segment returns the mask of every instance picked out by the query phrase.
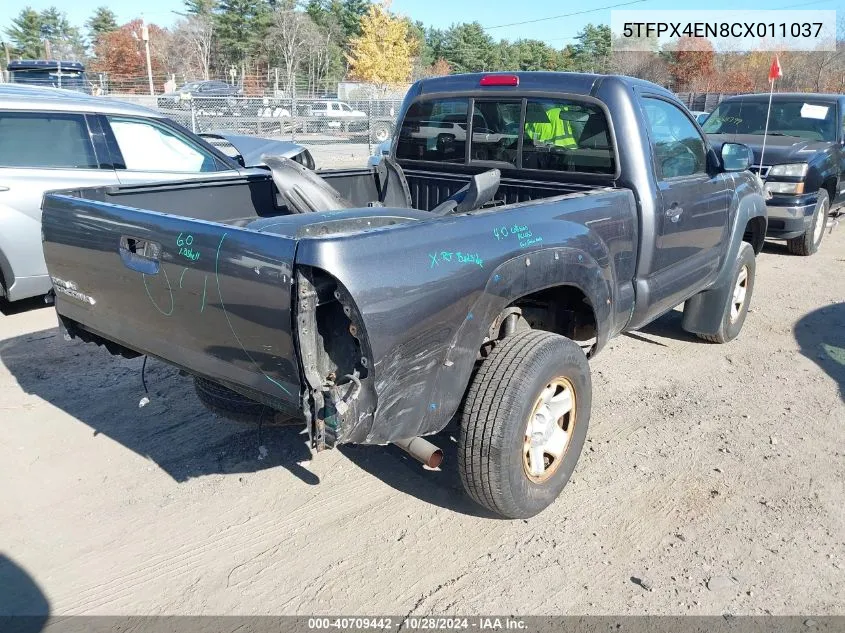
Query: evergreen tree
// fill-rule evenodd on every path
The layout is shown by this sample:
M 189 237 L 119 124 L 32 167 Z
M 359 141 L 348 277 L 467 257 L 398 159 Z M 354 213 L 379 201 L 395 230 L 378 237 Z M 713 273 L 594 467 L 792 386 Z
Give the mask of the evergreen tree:
M 217 35 L 217 42 L 221 55 L 226 62 L 238 66 L 246 63 L 264 42 L 272 20 L 272 13 L 269 3 L 265 0 L 219 0 L 218 10 L 215 14 L 215 31 Z
M 371 4 L 370 0 L 342 0 L 342 2 L 335 1 L 331 3 L 331 10 L 334 11 L 339 8 L 339 20 L 347 40 L 360 35 L 362 30 L 361 23 L 362 18 L 367 14 Z
M 586 72 L 601 73 L 607 72 L 611 59 L 611 31 L 609 25 L 599 25 L 587 24 L 576 36 L 577 43 L 574 47 L 575 58 L 578 70 Z
M 444 52 L 444 57 L 454 72 L 458 73 L 483 71 L 492 69 L 494 61 L 494 43 L 491 37 L 478 22 L 454 25 L 445 33 Z
M 85 24 L 88 30 L 88 34 L 92 44 L 96 46 L 99 37 L 106 33 L 112 32 L 118 29 L 115 13 L 111 9 L 106 6 L 101 6 L 94 10 L 93 14 Z
M 51 57 L 58 59 L 72 59 L 77 60 L 83 58 L 85 53 L 85 46 L 79 29 L 70 25 L 66 14 L 53 6 L 42 11 L 39 17 L 40 21 L 40 31 L 42 39 L 46 40 L 50 43 Z
M 22 58 L 31 59 L 37 59 L 43 56 L 44 52 L 41 31 L 41 19 L 38 13 L 28 6 L 21 10 L 17 17 L 12 20 L 12 26 L 5 30 L 13 46 L 13 54 Z
M 218 6 L 217 0 L 184 0 L 184 4 L 186 13 L 194 15 L 207 16 L 212 14 Z

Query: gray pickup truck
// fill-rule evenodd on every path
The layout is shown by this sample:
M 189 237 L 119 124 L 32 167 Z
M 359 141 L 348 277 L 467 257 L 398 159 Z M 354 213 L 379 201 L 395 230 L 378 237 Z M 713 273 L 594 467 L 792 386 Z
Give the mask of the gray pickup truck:
M 755 260 L 766 234 L 766 207 L 760 180 L 747 170 L 753 158 L 747 146 L 725 143 L 717 156 L 688 112 L 671 93 L 654 84 L 625 77 L 559 73 L 463 74 L 414 83 L 402 107 L 391 154 L 367 169 L 314 172 L 285 159 L 272 160 L 263 174 L 178 183 L 91 188 L 46 194 L 43 206 L 44 251 L 54 286 L 57 313 L 68 334 L 130 357 L 148 353 L 194 375 L 200 399 L 211 408 L 232 416 L 274 410 L 303 418 L 314 451 L 340 443 L 398 444 L 422 460 L 436 464 L 437 451 L 422 437 L 442 430 L 457 414 L 459 425 L 459 470 L 469 495 L 495 513 L 510 518 L 533 516 L 552 503 L 569 480 L 585 440 L 592 405 L 589 361 L 614 335 L 639 328 L 683 303 L 683 327 L 709 341 L 726 342 L 739 335 L 754 286 Z M 463 134 L 439 122 L 462 117 Z

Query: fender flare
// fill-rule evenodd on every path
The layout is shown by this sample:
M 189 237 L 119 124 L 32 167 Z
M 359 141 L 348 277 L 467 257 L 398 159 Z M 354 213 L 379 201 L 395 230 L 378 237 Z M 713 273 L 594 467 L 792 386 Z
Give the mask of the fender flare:
M 765 201 L 759 193 L 755 192 L 742 197 L 739 201 L 730 237 L 730 241 L 721 271 L 710 288 L 695 295 L 686 301 L 683 311 L 682 327 L 687 332 L 710 335 L 715 334 L 719 330 L 726 305 L 733 291 L 732 278 L 733 264 L 738 257 L 746 226 L 752 218 L 761 217 L 768 221 Z
M 504 262 L 491 272 L 485 287 L 451 340 L 445 357 L 438 367 L 431 382 L 430 401 L 442 403 L 436 412 L 430 412 L 429 419 L 421 421 L 418 433 L 431 433 L 443 427 L 459 408 L 464 389 L 454 390 L 456 380 L 463 385 L 468 384 L 481 346 L 490 326 L 503 309 L 522 297 L 539 291 L 562 286 L 576 287 L 589 300 L 596 319 L 597 333 L 596 350 L 609 338 L 612 311 L 611 287 L 599 262 L 588 253 L 578 248 L 561 246 L 541 249 L 520 254 Z
M 484 290 L 474 306 L 473 311 L 483 314 L 482 322 L 485 326 L 477 340 L 476 348 L 480 347 L 489 326 L 507 306 L 525 296 L 548 289 L 566 286 L 577 288 L 589 301 L 596 320 L 598 347 L 607 341 L 609 331 L 611 298 L 610 285 L 604 275 L 603 270 L 595 258 L 585 251 L 574 247 L 550 247 L 519 255 L 504 262 L 492 271 Z M 464 332 L 462 327 L 455 335 L 456 341 Z

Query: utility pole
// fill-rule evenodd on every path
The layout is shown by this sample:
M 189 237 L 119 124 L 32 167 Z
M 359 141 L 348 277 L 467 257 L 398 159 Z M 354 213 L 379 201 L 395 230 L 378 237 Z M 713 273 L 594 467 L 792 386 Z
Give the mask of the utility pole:
M 142 24 L 142 38 L 145 47 L 146 61 L 150 95 L 154 96 L 155 94 L 152 73 L 149 40 L 149 30 L 146 24 Z

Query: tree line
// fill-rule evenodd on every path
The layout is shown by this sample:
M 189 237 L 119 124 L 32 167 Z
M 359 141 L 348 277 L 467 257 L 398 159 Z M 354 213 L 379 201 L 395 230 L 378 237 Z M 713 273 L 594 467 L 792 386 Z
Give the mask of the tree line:
M 770 53 L 716 53 L 705 39 L 692 51 L 657 46 L 657 42 L 645 40 L 638 52 L 614 52 L 609 26 L 588 24 L 567 44 L 559 48 L 537 39 L 495 39 L 479 22 L 459 23 L 440 30 L 391 12 L 389 2 L 359 0 L 184 0 L 179 19 L 169 28 L 147 23 L 155 85 L 160 91 L 166 79 L 174 76 L 177 82 L 215 78 L 242 85 L 246 92 L 260 94 L 272 89 L 303 94 L 333 92 L 340 80 L 358 80 L 382 89 L 428 76 L 481 71 L 532 70 L 619 73 L 644 78 L 680 91 L 738 92 L 765 89 Z M 119 25 L 112 9 L 102 5 L 80 26 L 70 24 L 65 13 L 54 7 L 38 12 L 26 6 L 2 32 L 7 58 L 35 59 L 48 57 L 84 61 L 91 72 L 106 75 L 112 90 L 143 91 L 146 84 L 146 60 L 143 49 L 141 18 Z M 784 73 L 781 90 L 845 91 L 845 58 L 841 41 L 834 52 L 788 53 L 781 56 Z

